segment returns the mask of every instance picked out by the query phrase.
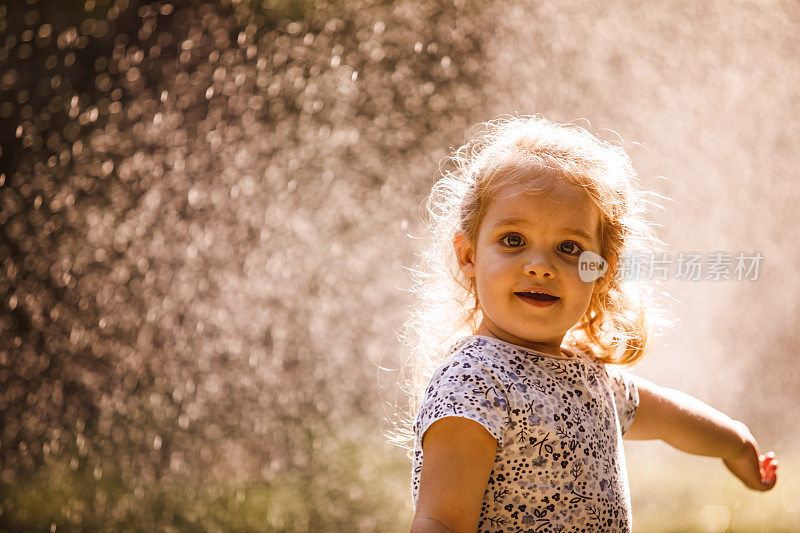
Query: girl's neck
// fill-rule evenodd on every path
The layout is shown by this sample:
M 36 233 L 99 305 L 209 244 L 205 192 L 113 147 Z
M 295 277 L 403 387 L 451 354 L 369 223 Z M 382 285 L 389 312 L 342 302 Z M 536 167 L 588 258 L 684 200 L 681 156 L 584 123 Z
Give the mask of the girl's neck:
M 560 345 L 563 338 L 558 340 L 558 342 L 538 342 L 526 340 L 512 335 L 507 332 L 495 332 L 491 326 L 483 320 L 475 334 L 495 338 L 513 344 L 556 357 L 573 357 L 571 353 L 562 349 Z

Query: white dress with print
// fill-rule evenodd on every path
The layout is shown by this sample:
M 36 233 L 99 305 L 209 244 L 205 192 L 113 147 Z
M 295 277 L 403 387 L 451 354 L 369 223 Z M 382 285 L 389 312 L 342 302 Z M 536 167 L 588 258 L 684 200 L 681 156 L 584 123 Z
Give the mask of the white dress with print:
M 478 532 L 552 532 L 631 531 L 631 508 L 622 437 L 632 422 L 638 405 L 638 393 L 630 374 L 580 354 L 574 357 L 555 357 L 489 337 L 472 335 L 461 339 L 453 345 L 445 362 L 434 373 L 424 395 L 414 426 L 415 435 L 412 496 L 416 508 L 423 457 L 421 442 L 427 428 L 436 420 L 450 416 L 469 418 L 482 424 L 498 441 L 497 452 L 482 502 Z

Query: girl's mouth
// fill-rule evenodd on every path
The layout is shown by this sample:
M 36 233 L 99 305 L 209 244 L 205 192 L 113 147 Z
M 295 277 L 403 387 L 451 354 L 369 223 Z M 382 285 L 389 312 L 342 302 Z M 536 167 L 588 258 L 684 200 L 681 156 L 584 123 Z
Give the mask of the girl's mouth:
M 561 299 L 558 297 L 541 293 L 517 292 L 516 295 L 522 300 L 531 305 L 539 307 L 547 307 L 555 303 Z

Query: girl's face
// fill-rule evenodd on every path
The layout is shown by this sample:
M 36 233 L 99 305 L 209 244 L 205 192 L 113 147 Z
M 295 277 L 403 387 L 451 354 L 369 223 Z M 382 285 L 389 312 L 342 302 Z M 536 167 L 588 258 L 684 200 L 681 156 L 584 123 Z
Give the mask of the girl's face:
M 505 186 L 490 204 L 479 229 L 477 243 L 470 243 L 463 233 L 457 233 L 454 242 L 461 270 L 468 278 L 475 278 L 479 303 L 484 316 L 477 333 L 555 355 L 562 355 L 561 344 L 565 333 L 581 319 L 587 310 L 596 282 L 583 282 L 579 275 L 579 255 L 587 250 L 600 254 L 598 230 L 599 217 L 587 194 L 578 187 L 556 179 L 548 181 L 553 185 L 542 193 L 525 192 L 520 185 Z M 522 293 L 542 291 L 556 298 L 548 300 L 532 299 Z

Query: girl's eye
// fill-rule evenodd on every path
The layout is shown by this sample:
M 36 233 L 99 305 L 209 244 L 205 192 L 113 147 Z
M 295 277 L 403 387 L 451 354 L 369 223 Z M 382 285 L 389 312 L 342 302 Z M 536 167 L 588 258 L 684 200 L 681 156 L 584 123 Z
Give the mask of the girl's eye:
M 559 245 L 559 250 L 564 253 L 570 255 L 574 255 L 582 253 L 582 249 L 580 245 L 572 241 L 565 241 Z
M 522 239 L 519 235 L 515 234 L 507 234 L 501 238 L 501 242 L 505 244 L 510 247 L 517 247 L 522 245 Z

